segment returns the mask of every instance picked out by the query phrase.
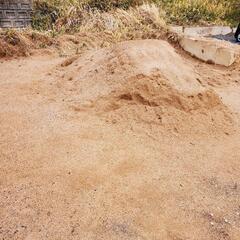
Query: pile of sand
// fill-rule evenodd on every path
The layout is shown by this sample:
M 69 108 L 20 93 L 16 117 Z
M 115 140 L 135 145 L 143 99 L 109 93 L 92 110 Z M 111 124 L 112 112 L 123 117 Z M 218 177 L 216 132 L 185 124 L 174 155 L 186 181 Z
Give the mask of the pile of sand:
M 150 76 L 157 73 L 161 75 L 172 88 L 189 94 L 201 92 L 203 89 L 198 81 L 193 68 L 176 53 L 174 48 L 170 44 L 165 41 L 155 40 L 140 40 L 120 43 L 110 48 L 106 48 L 92 51 L 80 58 L 70 65 L 66 71 L 66 77 L 71 80 L 71 87 L 75 87 L 79 100 L 93 100 L 100 96 L 103 96 L 112 92 L 120 88 L 129 82 L 129 80 L 140 75 L 146 76 Z
M 74 109 L 80 111 L 91 111 L 96 113 L 101 116 L 113 121 L 132 120 L 153 124 L 163 124 L 164 123 L 176 126 L 180 124 L 184 129 L 187 121 L 191 118 L 191 124 L 186 124 L 193 126 L 198 122 L 203 122 L 202 129 L 204 129 L 207 121 L 211 126 L 222 128 L 222 124 L 226 123 L 229 124 L 230 118 L 227 110 L 216 93 L 202 86 L 200 77 L 190 62 L 181 57 L 169 43 L 159 40 L 142 40 L 121 43 L 109 48 L 92 51 L 77 59 L 68 60 L 62 64 L 65 72 L 64 78 L 58 81 L 58 88 L 60 88 L 67 102 L 74 106 Z

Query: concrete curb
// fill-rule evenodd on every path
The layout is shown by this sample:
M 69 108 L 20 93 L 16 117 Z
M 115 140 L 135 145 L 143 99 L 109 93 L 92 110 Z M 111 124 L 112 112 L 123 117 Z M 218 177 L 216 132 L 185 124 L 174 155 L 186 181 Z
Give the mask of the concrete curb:
M 183 34 L 189 36 L 208 36 L 225 35 L 230 34 L 235 32 L 236 30 L 236 28 L 232 28 L 227 26 L 221 26 L 203 27 L 190 27 L 176 26 L 172 26 L 171 29 L 172 31 L 177 33 L 179 34 Z
M 201 60 L 205 61 L 205 62 L 217 64 L 222 65 L 228 67 L 232 65 L 235 62 L 239 55 L 240 51 L 240 47 L 231 43 L 215 39 L 206 38 L 202 37 L 195 37 L 183 36 L 180 40 L 180 44 L 183 49 L 187 52 Z

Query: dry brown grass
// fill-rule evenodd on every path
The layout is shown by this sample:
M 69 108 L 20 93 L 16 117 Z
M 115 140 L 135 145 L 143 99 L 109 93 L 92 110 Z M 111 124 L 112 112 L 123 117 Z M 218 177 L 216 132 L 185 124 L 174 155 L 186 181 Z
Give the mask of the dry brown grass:
M 65 42 L 73 42 L 77 53 L 81 52 L 87 49 L 94 48 L 106 47 L 121 41 L 141 39 L 164 39 L 174 41 L 178 40 L 176 36 L 170 32 L 164 20 L 164 12 L 160 11 L 156 5 L 152 4 L 144 4 L 140 6 L 126 10 L 118 9 L 108 12 L 104 12 L 97 10 L 86 10 L 81 12 L 81 17 L 77 19 L 73 17 L 65 17 L 58 19 L 53 30 L 45 32 L 40 32 L 31 30 L 21 31 L 11 30 L 3 31 L 0 35 L 0 57 L 17 56 L 24 56 L 30 54 L 32 48 L 44 48 L 54 44 L 60 51 Z M 75 12 L 71 12 L 70 16 L 78 13 Z M 81 24 L 76 24 L 76 21 L 81 21 Z M 60 32 L 66 33 L 62 36 L 61 36 Z M 63 36 L 67 34 L 69 36 Z
M 21 31 L 10 29 L 8 29 L 0 32 L 0 57 L 11 57 L 26 56 L 30 55 L 33 49 L 42 48 L 44 48 L 51 45 L 55 42 L 53 38 L 52 40 L 47 34 L 40 33 L 29 29 L 27 30 Z

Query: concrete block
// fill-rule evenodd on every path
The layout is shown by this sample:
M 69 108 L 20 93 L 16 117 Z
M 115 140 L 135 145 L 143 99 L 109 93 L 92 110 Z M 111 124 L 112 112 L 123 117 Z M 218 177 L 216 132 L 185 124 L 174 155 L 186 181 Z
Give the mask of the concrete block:
M 180 44 L 182 48 L 193 56 L 197 57 L 197 58 L 206 62 L 222 65 L 227 67 L 233 64 L 237 58 L 237 57 L 239 53 L 239 46 L 226 42 L 215 39 L 205 38 L 195 37 L 183 36 L 181 40 L 180 39 Z
M 179 33 L 182 34 L 189 36 L 196 36 L 194 37 L 201 36 L 208 36 L 225 35 L 230 34 L 235 32 L 236 29 L 233 29 L 227 26 L 221 26 L 203 27 L 190 27 L 176 26 L 172 26 L 171 28 L 173 32 Z
M 233 29 L 229 27 L 219 26 L 215 26 L 213 27 L 190 27 L 184 28 L 183 32 L 185 35 L 194 36 L 207 36 L 222 35 L 226 35 L 233 32 Z

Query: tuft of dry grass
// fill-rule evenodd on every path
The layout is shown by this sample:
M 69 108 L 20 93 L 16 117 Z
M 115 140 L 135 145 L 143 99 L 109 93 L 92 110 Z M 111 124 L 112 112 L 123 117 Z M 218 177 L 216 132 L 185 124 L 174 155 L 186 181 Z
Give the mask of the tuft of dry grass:
M 55 21 L 53 27 L 50 32 L 54 36 L 60 33 L 84 33 L 88 35 L 96 33 L 101 33 L 109 35 L 117 41 L 124 40 L 146 38 L 161 38 L 167 34 L 169 30 L 165 22 L 165 13 L 159 8 L 154 4 L 145 4 L 135 7 L 131 7 L 126 10 L 119 8 L 107 12 L 96 9 L 86 9 L 78 8 L 74 7 L 70 8 L 67 14 L 60 17 Z
M 116 41 L 123 40 L 135 39 L 144 38 L 160 38 L 166 35 L 168 29 L 163 17 L 163 15 L 155 5 L 151 4 L 145 4 L 138 7 L 127 9 L 129 10 L 118 9 L 115 11 L 109 12 L 91 11 L 85 13 L 84 19 L 78 30 L 80 32 L 104 32 L 111 35 L 116 37 Z
M 13 29 L 6 29 L 8 30 L 4 30 L 0 31 L 0 58 L 2 57 L 6 57 L 27 56 L 31 54 L 31 49 L 44 48 L 53 44 L 54 40 L 50 38 L 47 34 L 41 33 L 28 29 L 29 30 L 20 31 Z

